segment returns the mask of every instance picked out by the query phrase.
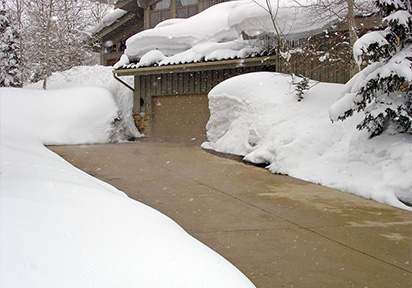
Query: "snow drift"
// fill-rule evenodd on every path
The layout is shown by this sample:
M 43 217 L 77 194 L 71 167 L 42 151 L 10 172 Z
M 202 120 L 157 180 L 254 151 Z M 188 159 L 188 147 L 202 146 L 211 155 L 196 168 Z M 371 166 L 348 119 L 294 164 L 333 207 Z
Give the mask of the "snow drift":
M 0 287 L 177 287 L 255 287 L 248 279 L 225 259 L 193 238 L 168 217 L 153 209 L 129 198 L 121 191 L 77 169 L 43 146 L 43 144 L 65 144 L 106 142 L 113 118 L 117 116 L 117 107 L 110 92 L 102 88 L 78 88 L 44 91 L 24 89 L 1 88 L 0 93 L 0 227 Z
M 267 72 L 242 75 L 229 79 L 215 87 L 209 94 L 209 105 L 211 116 L 207 126 L 208 141 L 201 146 L 208 149 L 245 156 L 245 160 L 257 163 L 267 163 L 267 168 L 276 173 L 281 173 L 348 192 L 408 210 L 412 209 L 400 201 L 412 203 L 412 136 L 404 134 L 394 135 L 385 134 L 370 140 L 367 132 L 355 130 L 356 125 L 364 116 L 358 113 L 346 121 L 330 123 L 328 110 L 339 98 L 344 89 L 344 85 L 338 84 L 319 83 L 306 93 L 305 97 L 301 102 L 297 102 L 290 76 Z
M 64 89 L 78 87 L 88 87 L 90 86 L 104 88 L 111 92 L 118 107 L 120 122 L 117 123 L 116 130 L 113 136 L 113 141 L 122 141 L 127 140 L 130 138 L 138 138 L 143 136 L 139 132 L 134 123 L 133 114 L 133 92 L 129 89 L 114 79 L 112 73 L 112 67 L 108 67 L 96 65 L 97 66 L 78 66 L 66 71 L 53 73 L 48 79 L 48 89 Z M 25 86 L 25 88 L 42 90 L 42 82 L 38 82 L 36 83 Z M 133 85 L 133 77 L 124 77 L 123 80 L 129 83 L 129 85 Z
M 4 88 L 0 89 L 0 99 L 1 103 L 0 110 L 1 116 L 0 127 L 1 131 L 17 131 L 21 134 L 38 140 L 42 143 L 48 145 L 73 144 L 107 143 L 114 132 L 114 122 L 118 115 L 118 109 L 111 93 L 107 89 L 92 87 L 77 88 L 43 91 L 26 89 L 12 88 Z
M 1 155 L 0 248 L 0 287 L 177 287 L 254 287 L 238 270 L 217 254 L 190 236 L 169 218 L 149 207 L 130 199 L 123 193 L 75 168 L 47 149 L 37 141 L 15 135 L 7 135 L 1 134 Z

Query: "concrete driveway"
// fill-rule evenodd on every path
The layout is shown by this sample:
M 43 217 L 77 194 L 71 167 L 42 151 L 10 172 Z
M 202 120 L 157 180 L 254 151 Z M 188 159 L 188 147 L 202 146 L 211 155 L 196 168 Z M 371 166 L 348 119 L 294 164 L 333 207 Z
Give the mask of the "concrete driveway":
M 209 154 L 200 148 L 175 144 L 143 143 L 81 146 L 56 146 L 48 147 L 79 168 L 125 192 L 128 196 L 159 210 L 173 219 L 189 233 L 223 256 L 236 266 L 258 287 L 335 287 L 412 287 L 412 213 L 332 189 L 285 176 L 272 174 L 267 170 Z

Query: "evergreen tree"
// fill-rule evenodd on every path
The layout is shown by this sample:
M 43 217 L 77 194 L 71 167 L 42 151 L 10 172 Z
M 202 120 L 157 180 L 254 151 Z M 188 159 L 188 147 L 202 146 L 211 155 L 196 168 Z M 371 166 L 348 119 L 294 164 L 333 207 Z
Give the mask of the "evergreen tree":
M 379 135 L 384 131 L 390 129 L 391 132 L 412 133 L 412 9 L 410 0 L 375 0 L 375 4 L 379 8 L 387 27 L 381 31 L 370 32 L 359 39 L 354 46 L 354 55 L 359 66 L 369 65 L 348 82 L 346 88 L 346 95 L 331 108 L 331 118 L 343 120 L 350 116 L 356 111 L 365 111 L 365 118 L 356 128 L 361 129 L 367 129 L 372 137 Z
M 19 46 L 19 36 L 17 27 L 13 24 L 12 19 L 5 6 L 4 0 L 0 7 L 0 75 L 0 87 L 21 87 L 20 78 L 20 73 L 19 66 L 20 62 L 18 54 Z

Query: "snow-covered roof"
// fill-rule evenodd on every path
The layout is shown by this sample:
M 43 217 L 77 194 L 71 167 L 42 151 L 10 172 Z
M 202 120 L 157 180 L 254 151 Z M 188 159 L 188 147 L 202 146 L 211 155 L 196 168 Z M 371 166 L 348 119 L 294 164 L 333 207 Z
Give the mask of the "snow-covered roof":
M 157 50 L 164 55 L 163 61 L 169 57 L 174 57 L 170 62 L 194 62 L 198 59 L 204 57 L 206 53 L 210 51 L 205 45 L 210 46 L 214 44 L 234 41 L 238 39 L 238 35 L 237 31 L 229 26 L 227 21 L 230 11 L 237 5 L 238 1 L 232 1 L 215 5 L 204 11 L 187 19 L 173 19 L 164 21 L 154 28 L 140 32 L 127 40 L 125 54 L 129 60 L 141 59 L 146 53 Z M 226 46 L 225 49 L 230 49 Z
M 143 31 L 129 38 L 126 43 L 127 48 L 122 58 L 114 67 L 136 68 L 154 65 L 165 65 L 189 63 L 212 60 L 221 60 L 239 58 L 245 58 L 263 52 L 263 48 L 254 41 L 243 40 L 242 34 L 246 34 L 252 38 L 257 36 L 275 32 L 274 26 L 266 0 L 238 0 L 217 4 L 187 19 L 170 19 L 159 24 L 155 28 Z M 339 21 L 338 15 L 323 18 L 315 17 L 313 9 L 309 9 L 307 5 L 315 0 L 268 0 L 275 19 L 275 24 L 282 38 L 290 40 L 304 38 L 321 32 Z
M 126 14 L 127 14 L 127 11 L 120 9 L 115 9 L 105 16 L 99 24 L 91 28 L 89 31 L 90 34 L 93 35 L 101 31 L 105 28 L 108 27 L 114 23 Z
M 297 2 L 284 0 L 278 2 L 274 0 L 269 0 L 270 6 L 268 9 L 267 0 L 241 0 L 234 8 L 229 15 L 228 22 L 229 26 L 233 28 L 239 33 L 243 32 L 250 36 L 257 36 L 263 33 L 275 33 L 274 21 L 281 36 L 288 40 L 301 38 L 316 34 L 321 32 L 333 23 L 338 21 L 338 17 L 332 17 L 326 20 L 320 21 L 314 17 L 314 11 L 305 7 L 310 1 L 310 0 Z M 273 19 L 268 11 L 272 11 Z

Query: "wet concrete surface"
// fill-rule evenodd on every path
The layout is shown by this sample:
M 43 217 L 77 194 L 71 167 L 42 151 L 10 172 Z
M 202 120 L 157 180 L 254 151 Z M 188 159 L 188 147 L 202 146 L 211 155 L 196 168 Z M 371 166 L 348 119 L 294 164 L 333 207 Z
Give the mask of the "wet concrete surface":
M 226 258 L 243 272 L 258 288 L 285 287 L 412 287 L 412 213 L 346 193 L 282 175 L 275 175 L 266 170 L 207 153 L 198 147 L 173 144 L 142 142 L 138 143 L 49 147 L 75 166 L 123 191 L 130 197 L 157 209 L 174 220 L 190 234 Z

